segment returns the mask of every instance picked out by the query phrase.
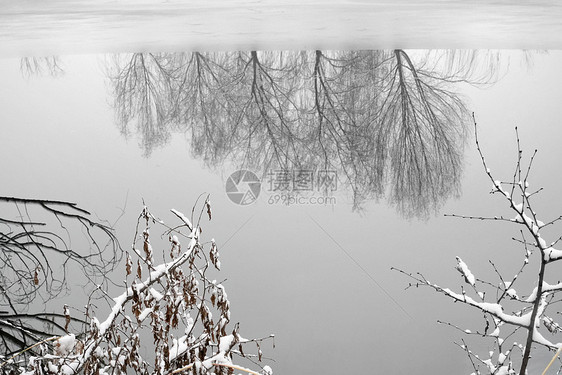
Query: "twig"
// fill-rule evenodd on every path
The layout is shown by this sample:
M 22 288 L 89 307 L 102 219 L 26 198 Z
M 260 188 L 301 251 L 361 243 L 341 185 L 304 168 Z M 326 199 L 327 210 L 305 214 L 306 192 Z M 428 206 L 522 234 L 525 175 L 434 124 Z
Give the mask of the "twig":
M 36 343 L 22 350 L 6 360 L 2 363 L 0 364 L 0 368 L 1 368 L 14 358 L 33 348 L 46 342 L 56 340 L 61 338 L 63 336 L 55 336 L 43 340 Z

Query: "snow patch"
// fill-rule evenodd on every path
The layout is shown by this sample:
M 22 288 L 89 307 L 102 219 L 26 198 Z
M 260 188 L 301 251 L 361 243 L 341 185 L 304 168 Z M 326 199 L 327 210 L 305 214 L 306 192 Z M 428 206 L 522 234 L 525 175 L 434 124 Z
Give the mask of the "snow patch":
M 457 264 L 456 268 L 463 276 L 466 282 L 473 286 L 475 286 L 475 278 L 471 271 L 469 269 L 467 265 L 463 262 L 461 258 L 457 256 L 456 258 L 457 262 Z

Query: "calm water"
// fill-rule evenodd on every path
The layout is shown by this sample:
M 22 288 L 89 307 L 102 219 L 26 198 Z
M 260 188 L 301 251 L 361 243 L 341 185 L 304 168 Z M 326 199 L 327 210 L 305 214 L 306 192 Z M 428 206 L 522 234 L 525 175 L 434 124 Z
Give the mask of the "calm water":
M 550 0 L 532 1 L 449 1 L 439 0 L 415 2 L 403 0 L 397 1 L 287 1 L 273 0 L 199 1 L 159 0 L 145 1 L 119 0 L 94 2 L 82 0 L 44 2 L 33 0 L 15 2 L 2 0 L 0 16 L 0 40 L 3 56 L 44 55 L 71 53 L 114 52 L 156 50 L 221 50 L 244 49 L 385 48 L 393 47 L 422 48 L 500 48 L 555 49 L 562 47 L 562 3 Z
M 213 220 L 205 224 L 203 236 L 217 239 L 223 265 L 220 277 L 225 279 L 235 321 L 240 321 L 244 337 L 258 337 L 276 333 L 276 349 L 264 345 L 264 354 L 273 359 L 274 374 L 311 374 L 370 373 L 391 374 L 467 374 L 473 372 L 464 352 L 452 343 L 464 337 L 459 331 L 436 324 L 438 318 L 472 330 L 483 329 L 481 315 L 428 290 L 404 290 L 409 280 L 390 270 L 391 266 L 424 273 L 430 279 L 459 291 L 463 281 L 454 267 L 457 255 L 467 262 L 476 275 L 496 280 L 487 259 L 495 260 L 507 274 L 518 271 L 522 249 L 509 240 L 518 230 L 504 223 L 468 222 L 438 216 L 426 222 L 405 222 L 388 205 L 371 202 L 362 215 L 353 212 L 343 190 L 335 207 L 269 205 L 265 191 L 256 204 L 241 207 L 232 203 L 225 194 L 225 179 L 232 170 L 226 169 L 223 175 L 203 167 L 201 161 L 190 156 L 192 152 L 183 134 L 173 136 L 170 143 L 144 158 L 137 138 L 124 140 L 118 131 L 103 55 L 61 56 L 65 73 L 54 77 L 48 75 L 22 76 L 19 59 L 0 59 L 0 162 L 3 166 L 2 195 L 62 199 L 78 202 L 101 218 L 114 221 L 125 205 L 126 215 L 117 222 L 116 230 L 125 246 L 131 241 L 142 200 L 167 222 L 175 222 L 168 210 L 174 208 L 187 212 L 202 191 L 212 194 Z M 545 191 L 537 199 L 541 215 L 549 220 L 562 212 L 559 194 L 562 179 L 558 160 L 562 159 L 559 112 L 562 93 L 561 51 L 535 55 L 532 68 L 513 63 L 508 75 L 485 91 L 471 86 L 461 90 L 479 120 L 481 143 L 493 171 L 505 179 L 511 178 L 515 154 L 514 125 L 518 126 L 526 158 L 535 147 L 539 149 L 532 175 L 532 186 L 545 186 Z M 489 194 L 490 186 L 471 140 L 467 148 L 462 198 L 448 201 L 442 212 L 481 215 L 506 214 L 505 202 Z M 544 351 L 536 354 L 530 374 L 540 374 L 551 357 Z M 70 296 L 51 302 L 49 309 L 57 312 L 63 302 L 85 298 L 78 288 Z M 490 344 L 476 337 L 473 349 L 486 356 Z M 382 290 L 386 290 L 414 318 L 409 320 Z M 549 274 L 549 283 L 557 280 L 561 272 Z M 521 293 L 528 294 L 531 288 L 520 286 Z M 154 247 L 163 248 L 163 237 Z M 560 232 L 555 232 L 548 240 L 557 238 Z M 356 266 L 346 251 L 365 271 Z M 112 290 L 109 295 L 118 295 L 120 290 Z
M 277 349 L 266 348 L 276 374 L 300 374 L 371 373 L 374 367 L 381 373 L 448 374 L 471 372 L 464 353 L 452 343 L 463 336 L 434 322 L 439 318 L 472 329 L 482 328 L 480 316 L 428 291 L 403 291 L 408 281 L 388 269 L 393 266 L 421 272 L 447 286 L 459 289 L 459 275 L 454 269 L 454 256 L 459 255 L 480 275 L 489 271 L 488 259 L 503 262 L 513 257 L 512 233 L 505 227 L 461 222 L 440 217 L 424 222 L 405 222 L 388 207 L 371 203 L 363 215 L 351 212 L 350 204 L 342 199 L 336 207 L 285 207 L 268 205 L 265 199 L 250 207 L 234 206 L 225 195 L 225 176 L 203 168 L 200 161 L 190 157 L 189 147 L 181 136 L 145 159 L 135 139 L 126 141 L 119 135 L 102 56 L 62 56 L 65 73 L 59 76 L 23 77 L 19 59 L 0 59 L 0 132 L 3 141 L 0 158 L 7 168 L 1 194 L 74 200 L 105 218 L 116 218 L 128 198 L 127 214 L 116 227 L 127 245 L 143 198 L 163 216 L 171 207 L 186 211 L 203 190 L 212 194 L 215 214 L 204 235 L 217 238 L 223 258 L 223 269 L 236 318 L 249 338 L 275 333 Z M 428 47 L 562 48 L 562 6 L 556 1 L 423 1 L 315 1 L 156 1 L 0 1 L 0 57 L 161 50 L 196 50 Z M 482 142 L 495 172 L 512 171 L 514 151 L 513 126 L 518 125 L 526 149 L 540 148 L 533 180 L 546 186 L 545 213 L 552 218 L 560 214 L 559 192 L 561 173 L 548 161 L 561 159 L 559 105 L 562 96 L 561 53 L 555 53 L 536 56 L 533 69 L 513 64 L 508 76 L 488 90 L 466 88 L 467 105 L 476 112 L 481 128 Z M 489 185 L 473 147 L 468 147 L 462 199 L 449 201 L 444 211 L 462 214 L 501 214 L 502 203 L 488 197 Z M 372 279 L 376 281 L 415 318 L 409 321 Z M 531 373 L 540 373 L 551 356 L 539 356 Z M 364 267 L 364 273 L 344 254 L 345 250 Z M 485 354 L 486 343 L 474 348 Z M 506 262 L 506 273 L 517 269 Z M 35 166 L 31 174 L 22 165 Z

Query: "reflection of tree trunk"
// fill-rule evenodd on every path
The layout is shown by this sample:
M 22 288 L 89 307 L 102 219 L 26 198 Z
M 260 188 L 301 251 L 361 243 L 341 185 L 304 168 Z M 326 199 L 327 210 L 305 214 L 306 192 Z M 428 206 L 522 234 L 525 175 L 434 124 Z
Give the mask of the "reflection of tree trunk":
M 318 127 L 319 139 L 323 140 L 324 148 L 331 153 L 330 159 L 335 159 L 343 171 L 353 192 L 355 203 L 360 203 L 366 199 L 384 197 L 386 177 L 388 167 L 387 140 L 380 142 L 375 136 L 380 126 L 380 98 L 387 95 L 386 81 L 380 71 L 392 62 L 385 51 L 372 51 L 340 52 L 331 56 L 317 50 L 315 66 L 315 103 L 320 121 Z
M 20 69 L 24 76 L 29 76 L 40 75 L 45 72 L 51 76 L 58 76 L 64 73 L 63 69 L 60 62 L 60 58 L 57 56 L 51 56 L 49 57 L 25 57 L 20 60 Z
M 386 133 L 391 134 L 389 154 L 392 173 L 391 199 L 399 205 L 400 210 L 416 212 L 429 205 L 435 205 L 441 198 L 457 191 L 461 169 L 463 127 L 458 125 L 463 123 L 464 108 L 458 98 L 439 88 L 437 82 L 432 86 L 422 80 L 405 51 L 395 50 L 396 65 L 391 77 L 392 83 L 385 105 L 381 109 L 381 127 L 392 129 Z
M 446 87 L 452 76 L 441 77 L 436 71 L 417 69 L 405 50 L 387 51 L 241 52 L 144 55 L 134 55 L 113 77 L 117 110 L 124 133 L 134 118 L 143 136 L 146 153 L 166 140 L 172 126 L 191 133 L 192 152 L 213 167 L 229 160 L 241 167 L 256 169 L 279 168 L 289 169 L 310 168 L 328 168 L 341 171 L 353 193 L 354 201 L 359 204 L 366 199 L 383 197 L 388 185 L 390 201 L 405 215 L 423 215 L 439 206 L 444 199 L 457 192 L 460 174 L 466 110 L 459 98 Z
M 163 145 L 168 139 L 170 134 L 168 123 L 169 119 L 170 95 L 170 72 L 168 68 L 166 55 L 136 53 L 131 55 L 127 62 L 114 79 L 115 85 L 114 90 L 117 114 L 122 134 L 129 135 L 129 123 L 136 121 L 137 132 L 141 133 L 143 146 L 146 155 L 150 155 L 155 146 Z M 117 66 L 121 66 L 121 62 L 117 61 Z

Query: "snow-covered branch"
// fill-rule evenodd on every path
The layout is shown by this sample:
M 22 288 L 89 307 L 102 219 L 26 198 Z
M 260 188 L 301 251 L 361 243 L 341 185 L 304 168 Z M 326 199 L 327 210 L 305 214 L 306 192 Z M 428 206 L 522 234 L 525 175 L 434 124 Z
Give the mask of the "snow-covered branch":
M 247 357 L 242 347 L 251 343 L 258 346 L 258 361 L 263 361 L 259 342 L 272 338 L 272 335 L 261 339 L 245 339 L 240 336 L 238 322 L 229 333 L 227 327 L 231 320 L 230 305 L 224 285 L 208 278 L 212 264 L 217 272 L 219 268 L 219 251 L 213 239 L 209 250 L 205 250 L 199 238 L 201 214 L 195 225 L 180 212 L 176 210 L 171 211 L 182 223 L 175 227 L 167 227 L 162 220 L 157 220 L 145 206 L 138 222 L 132 254 L 127 254 L 125 268 L 126 273 L 125 290 L 111 301 L 109 310 L 103 319 L 98 318 L 103 312 L 93 313 L 89 305 L 87 315 L 90 329 L 83 336 L 70 332 L 65 336 L 52 339 L 55 344 L 50 347 L 41 342 L 41 355 L 33 357 L 27 362 L 19 362 L 14 358 L 0 365 L 0 370 L 8 369 L 17 375 L 84 374 L 119 374 L 160 375 L 176 373 L 205 374 L 226 374 L 235 369 L 254 374 L 260 373 L 233 362 L 233 356 Z M 150 240 L 150 228 L 152 224 L 162 226 L 168 235 L 170 249 L 169 260 L 158 264 Z M 211 220 L 210 204 L 207 198 L 203 206 Z M 262 374 L 272 374 L 270 366 L 260 366 Z M 138 226 L 143 219 L 147 223 L 143 231 L 139 230 Z M 188 238 L 187 246 L 183 247 L 178 238 Z M 136 241 L 142 241 L 143 251 L 136 249 Z M 135 273 L 133 257 L 137 257 L 137 268 Z
M 521 233 L 522 240 L 516 239 L 525 249 L 522 266 L 512 278 L 507 279 L 501 275 L 494 263 L 489 261 L 499 278 L 499 284 L 479 279 L 459 256 L 456 257 L 457 263 L 455 268 L 474 292 L 470 293 L 462 287 L 460 293 L 428 281 L 421 273 L 414 274 L 395 269 L 416 281 L 409 286 L 427 286 L 453 300 L 477 309 L 485 315 L 485 329 L 477 332 L 482 336 L 496 341 L 496 354 L 494 358 L 491 351 L 489 359 L 483 359 L 470 350 L 464 344 L 460 347 L 466 351 L 477 374 L 480 374 L 480 365 L 484 365 L 488 374 L 526 374 L 533 344 L 538 344 L 552 350 L 562 349 L 562 342 L 559 335 L 557 341 L 545 337 L 547 333 L 557 335 L 561 333 L 560 323 L 546 313 L 557 301 L 553 296 L 562 290 L 562 282 L 551 284 L 547 282 L 547 266 L 553 262 L 562 258 L 562 250 L 552 248 L 560 239 L 548 244 L 541 234 L 541 229 L 560 221 L 561 216 L 546 223 L 540 220 L 538 215 L 533 208 L 533 199 L 543 188 L 530 192 L 529 176 L 537 151 L 532 154 L 527 167 L 523 166 L 522 151 L 517 131 L 517 158 L 515 171 L 510 181 L 501 181 L 494 178 L 481 149 L 478 138 L 477 125 L 474 121 L 476 147 L 486 174 L 492 184 L 492 193 L 502 195 L 508 203 L 511 214 L 491 217 L 468 215 L 446 215 L 471 220 L 487 220 L 511 223 L 523 226 Z M 529 263 L 532 254 L 538 254 L 537 261 L 539 265 L 535 275 L 534 287 L 527 297 L 522 297 L 515 288 L 514 283 Z M 513 343 L 509 350 L 503 349 L 505 340 L 516 332 L 521 330 L 526 331 L 525 344 Z M 506 361 L 515 346 L 522 351 L 519 372 L 515 371 L 512 360 Z M 473 331 L 448 324 L 467 334 L 473 334 Z M 509 312 L 507 306 L 518 305 Z M 541 322 L 544 327 L 546 332 L 541 332 Z M 524 286 L 518 285 L 517 289 L 521 291 Z M 533 252 L 533 247 L 539 251 Z

